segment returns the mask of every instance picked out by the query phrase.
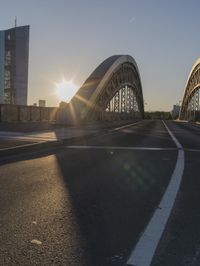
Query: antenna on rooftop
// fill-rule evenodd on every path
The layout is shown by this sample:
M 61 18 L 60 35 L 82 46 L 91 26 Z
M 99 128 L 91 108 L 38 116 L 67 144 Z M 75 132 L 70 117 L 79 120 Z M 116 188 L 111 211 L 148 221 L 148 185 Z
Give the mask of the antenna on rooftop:
M 17 27 L 17 16 L 15 16 L 15 27 Z

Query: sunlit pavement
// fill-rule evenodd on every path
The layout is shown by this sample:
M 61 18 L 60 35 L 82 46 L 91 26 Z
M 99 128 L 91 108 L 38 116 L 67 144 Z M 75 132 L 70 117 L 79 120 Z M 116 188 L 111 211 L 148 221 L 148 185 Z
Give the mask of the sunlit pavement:
M 22 132 L 0 132 L 0 146 L 5 141 L 11 140 L 17 142 L 25 142 L 23 143 L 31 142 L 35 143 L 36 142 L 57 141 L 58 140 L 67 139 L 73 137 L 77 137 L 96 132 L 96 130 L 95 129 L 91 129 L 71 128 L 59 128 L 57 129 L 52 130 L 54 131 L 38 132 L 30 132 L 26 133 Z M 14 143 L 13 146 L 15 146 Z
M 0 150 L 3 149 L 26 145 L 38 143 L 48 142 L 52 142 L 71 139 L 72 138 L 76 138 L 92 134 L 104 129 L 108 128 L 109 129 L 115 128 L 115 125 L 123 125 L 128 123 L 125 121 L 120 122 L 113 122 L 108 125 L 108 122 L 101 124 L 88 125 L 84 127 L 53 125 L 46 123 L 41 123 L 41 125 L 38 123 L 19 123 L 19 125 L 16 123 L 3 123 L 3 125 L 0 124 Z
M 92 266 L 125 265 L 131 253 L 141 234 L 159 203 L 173 172 L 176 163 L 177 155 L 176 147 L 161 121 L 142 121 L 133 126 L 125 128 L 94 138 L 82 140 L 73 145 L 65 145 L 51 155 L 45 156 L 40 154 L 17 160 L 0 166 L 0 265 L 77 265 Z M 198 212 L 198 193 L 200 185 L 198 179 L 198 160 L 199 156 L 197 151 L 186 151 L 186 164 L 181 191 L 173 213 L 152 265 L 190 265 L 185 262 L 198 260 L 199 234 L 200 216 Z M 200 149 L 200 141 L 197 136 L 200 132 L 198 128 L 190 130 L 192 126 L 185 124 L 179 124 L 172 122 L 167 122 L 169 127 L 185 148 L 190 149 Z M 136 149 L 129 150 L 130 146 Z

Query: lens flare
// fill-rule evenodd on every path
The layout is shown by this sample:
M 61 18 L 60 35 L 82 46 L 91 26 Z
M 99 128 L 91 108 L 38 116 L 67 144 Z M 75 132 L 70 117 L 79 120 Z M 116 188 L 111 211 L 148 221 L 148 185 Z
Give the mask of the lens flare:
M 56 94 L 57 96 L 61 101 L 70 102 L 70 101 L 77 91 L 77 87 L 72 81 L 68 81 L 64 80 L 61 82 L 56 84 Z

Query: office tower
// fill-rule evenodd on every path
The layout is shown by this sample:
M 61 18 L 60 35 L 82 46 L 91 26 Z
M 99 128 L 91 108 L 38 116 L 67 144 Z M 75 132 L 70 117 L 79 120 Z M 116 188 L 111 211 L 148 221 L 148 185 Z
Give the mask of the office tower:
M 28 67 L 29 45 L 29 26 L 19 26 L 21 27 L 16 27 L 6 30 L 0 31 L 0 103 L 13 104 L 23 105 L 27 105 L 27 97 L 28 75 Z

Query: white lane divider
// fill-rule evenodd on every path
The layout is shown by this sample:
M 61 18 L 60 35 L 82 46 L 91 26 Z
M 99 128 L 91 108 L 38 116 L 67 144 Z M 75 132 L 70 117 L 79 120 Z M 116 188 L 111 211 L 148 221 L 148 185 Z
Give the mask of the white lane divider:
M 72 149 L 86 149 L 103 150 L 134 150 L 138 151 L 142 150 L 156 151 L 160 151 L 165 150 L 163 151 L 173 150 L 177 150 L 177 148 L 153 147 L 141 147 L 133 146 L 135 147 L 125 146 L 104 146 L 86 145 L 67 145 L 69 146 L 65 146 L 65 148 Z
M 155 211 L 143 234 L 142 234 L 131 255 L 127 262 L 128 265 L 139 266 L 150 266 L 154 255 L 157 248 L 160 240 L 163 233 L 171 212 L 174 205 L 175 200 L 180 187 L 181 182 L 184 169 L 184 152 L 182 146 L 167 126 L 163 120 L 163 123 L 166 129 L 175 143 L 178 149 L 178 155 L 176 165 L 172 175 L 171 179 L 159 205 Z

